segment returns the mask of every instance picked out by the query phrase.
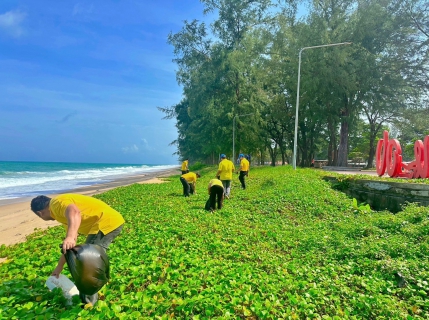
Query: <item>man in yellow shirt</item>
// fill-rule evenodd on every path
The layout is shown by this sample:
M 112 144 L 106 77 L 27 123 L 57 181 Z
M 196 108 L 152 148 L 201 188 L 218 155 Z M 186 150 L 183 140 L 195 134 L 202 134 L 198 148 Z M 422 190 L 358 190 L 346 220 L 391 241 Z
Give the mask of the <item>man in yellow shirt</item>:
M 187 173 L 189 172 L 188 165 L 189 160 L 187 157 L 182 163 L 181 169 L 182 173 L 182 175 Z
M 226 198 L 229 199 L 230 195 L 230 191 L 232 176 L 235 169 L 233 162 L 227 159 L 225 154 L 221 154 L 221 159 L 216 176 L 220 180 L 221 180 L 224 187 L 224 193 Z
M 76 246 L 76 243 L 78 234 L 82 234 L 87 236 L 85 243 L 101 245 L 106 251 L 115 237 L 119 235 L 125 222 L 121 214 L 102 201 L 92 197 L 76 194 L 63 194 L 52 198 L 42 195 L 35 198 L 31 201 L 31 210 L 42 219 L 46 221 L 55 220 L 63 224 L 67 230 L 66 236 L 62 243 L 62 247 L 63 253 Z M 56 268 L 51 274 L 58 278 L 66 262 L 64 255 L 61 255 Z M 97 301 L 96 294 L 91 296 L 81 295 L 82 302 L 86 303 L 88 302 Z
M 183 188 L 183 195 L 188 198 L 190 194 L 196 194 L 196 179 L 200 177 L 199 173 L 188 172 L 190 173 L 183 174 L 180 178 Z
M 240 167 L 239 171 L 240 171 L 239 179 L 243 190 L 246 189 L 245 178 L 245 176 L 248 176 L 248 174 L 250 167 L 249 161 L 244 157 L 244 154 L 239 154 L 240 163 Z
M 224 193 L 224 189 L 223 185 L 221 181 L 217 179 L 211 179 L 208 185 L 208 190 L 209 198 L 207 202 L 206 203 L 205 209 L 209 211 L 214 211 L 216 208 L 216 202 L 217 204 L 217 209 L 221 209 L 223 205 Z

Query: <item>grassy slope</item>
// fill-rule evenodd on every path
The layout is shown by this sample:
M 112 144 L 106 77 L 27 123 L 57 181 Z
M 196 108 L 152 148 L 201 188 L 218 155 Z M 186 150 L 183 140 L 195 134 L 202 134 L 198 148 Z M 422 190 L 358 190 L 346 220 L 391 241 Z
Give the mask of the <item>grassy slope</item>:
M 207 197 L 206 184 L 215 175 L 216 168 L 204 169 L 197 185 L 197 195 L 187 198 L 181 197 L 181 185 L 177 177 L 171 177 L 171 183 L 156 185 L 135 185 L 115 189 L 98 196 L 123 214 L 127 222 L 124 232 L 110 248 L 112 275 L 110 283 L 101 290 L 102 300 L 92 309 L 83 310 L 78 306 L 66 310 L 60 292 L 47 292 L 44 282 L 55 266 L 59 253 L 57 248 L 64 234 L 63 228 L 59 227 L 37 233 L 25 243 L 0 249 L 0 257 L 8 257 L 8 262 L 0 265 L 0 317 L 6 319 L 15 318 L 77 318 L 88 319 L 121 318 L 128 319 L 161 317 L 166 318 L 283 318 L 298 319 L 307 318 L 345 319 L 413 319 L 429 317 L 428 253 L 429 209 L 410 206 L 405 211 L 395 215 L 385 212 L 362 213 L 353 208 L 352 201 L 343 194 L 330 188 L 329 184 L 321 179 L 321 172 L 313 170 L 293 170 L 289 167 L 251 169 L 247 191 L 238 190 L 238 177 L 234 177 L 232 197 L 221 211 L 210 213 L 203 210 Z M 408 281 L 406 287 L 398 287 L 397 271 Z

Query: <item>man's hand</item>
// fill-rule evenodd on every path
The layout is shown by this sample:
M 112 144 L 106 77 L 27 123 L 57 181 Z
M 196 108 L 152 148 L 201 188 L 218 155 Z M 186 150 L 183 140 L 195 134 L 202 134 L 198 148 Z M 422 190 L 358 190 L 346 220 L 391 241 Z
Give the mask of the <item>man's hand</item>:
M 71 249 L 76 246 L 76 242 L 75 238 L 71 237 L 66 237 L 63 242 L 62 245 L 63 253 L 65 254 L 68 249 Z

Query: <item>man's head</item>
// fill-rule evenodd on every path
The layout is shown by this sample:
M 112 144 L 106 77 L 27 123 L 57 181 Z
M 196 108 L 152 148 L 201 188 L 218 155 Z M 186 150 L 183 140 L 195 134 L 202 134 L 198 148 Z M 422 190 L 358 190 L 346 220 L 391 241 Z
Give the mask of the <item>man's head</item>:
M 196 175 L 199 179 L 201 177 L 200 173 L 196 173 Z
M 32 199 L 31 204 L 31 210 L 37 215 L 44 220 L 53 220 L 50 216 L 49 207 L 49 205 L 51 198 L 50 198 L 46 196 L 42 195 L 36 197 Z
M 244 158 L 244 154 L 239 154 L 239 158 L 242 159 L 240 158 Z
M 223 159 L 227 158 L 226 157 L 226 155 L 225 154 L 221 154 L 220 158 Z

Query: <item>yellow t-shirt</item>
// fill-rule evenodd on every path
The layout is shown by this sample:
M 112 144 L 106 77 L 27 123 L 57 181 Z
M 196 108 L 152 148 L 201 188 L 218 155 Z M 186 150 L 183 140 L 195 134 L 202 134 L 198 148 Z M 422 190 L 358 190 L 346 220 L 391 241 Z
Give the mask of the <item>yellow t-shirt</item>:
M 188 182 L 196 182 L 197 178 L 196 174 L 192 172 L 188 172 L 190 173 L 183 174 L 181 177 L 185 179 Z
M 121 214 L 100 200 L 92 197 L 76 194 L 63 194 L 51 199 L 49 207 L 52 218 L 53 218 L 67 227 L 67 218 L 65 214 L 67 208 L 70 204 L 74 204 L 79 208 L 81 215 L 81 223 L 77 233 L 86 235 L 91 234 L 97 234 L 100 230 L 105 235 L 122 225 L 125 221 Z
M 233 162 L 227 159 L 223 159 L 219 164 L 219 168 L 218 169 L 220 172 L 220 180 L 232 180 L 232 174 L 235 169 Z
M 186 160 L 182 162 L 182 165 L 181 169 L 182 171 L 186 171 L 188 168 L 188 160 Z
M 249 166 L 250 168 L 249 162 L 246 158 L 242 158 L 240 162 L 240 171 L 249 171 Z
M 221 181 L 217 179 L 211 179 L 209 182 L 209 188 L 216 185 L 217 186 L 219 186 L 223 188 L 223 185 Z

